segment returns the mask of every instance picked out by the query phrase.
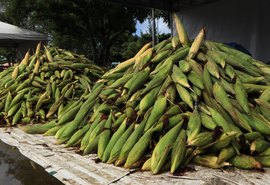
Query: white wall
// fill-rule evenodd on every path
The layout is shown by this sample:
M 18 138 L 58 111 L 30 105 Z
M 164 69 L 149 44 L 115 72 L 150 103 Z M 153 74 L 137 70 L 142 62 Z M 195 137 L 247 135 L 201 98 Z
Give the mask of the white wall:
M 218 1 L 203 5 L 181 10 L 177 13 L 186 28 L 190 38 L 194 38 L 202 27 L 205 27 L 207 32 L 207 39 L 222 42 L 235 42 L 243 46 L 248 49 L 254 58 L 266 62 L 270 62 L 270 0 L 218 0 Z

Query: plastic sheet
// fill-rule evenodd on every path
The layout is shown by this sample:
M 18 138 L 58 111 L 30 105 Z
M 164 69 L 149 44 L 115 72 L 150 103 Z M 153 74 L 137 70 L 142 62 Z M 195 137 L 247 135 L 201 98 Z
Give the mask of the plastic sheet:
M 183 174 L 183 176 L 173 176 L 168 171 L 157 175 L 153 175 L 149 172 L 144 172 L 124 169 L 124 168 L 102 163 L 96 163 L 95 160 L 97 156 L 94 154 L 84 156 L 75 153 L 76 148 L 64 148 L 63 145 L 55 145 L 56 140 L 52 137 L 45 137 L 41 135 L 33 135 L 27 134 L 16 128 L 10 129 L 0 128 L 0 139 L 4 142 L 10 145 L 15 146 L 19 149 L 21 153 L 43 167 L 49 173 L 67 185 L 110 184 L 124 184 L 147 185 L 153 184 L 158 185 L 169 185 L 182 184 L 186 185 L 225 184 L 239 185 L 243 184 L 247 185 L 251 184 L 262 185 L 269 184 L 270 178 L 270 170 L 266 169 L 265 172 L 235 169 L 234 168 L 226 169 L 210 169 L 199 166 L 195 166 L 195 171 L 188 171 Z

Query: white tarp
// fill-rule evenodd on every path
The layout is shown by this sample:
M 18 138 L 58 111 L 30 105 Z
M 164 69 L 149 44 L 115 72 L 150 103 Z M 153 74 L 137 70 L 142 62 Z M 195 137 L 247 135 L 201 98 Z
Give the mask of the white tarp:
M 180 10 L 177 13 L 185 26 L 190 37 L 190 38 L 194 38 L 198 33 L 202 27 L 206 27 L 207 35 L 206 39 L 227 43 L 231 42 L 235 42 L 243 46 L 251 53 L 253 57 L 266 63 L 270 63 L 270 50 L 269 46 L 270 36 L 270 26 L 269 22 L 270 16 L 270 11 L 268 10 L 270 6 L 270 0 L 218 0 L 211 3 Z
M 47 38 L 47 36 L 43 34 L 32 31 L 25 29 L 20 28 L 16 26 L 5 23 L 0 21 L 0 39 L 4 39 L 21 40 L 46 40 Z

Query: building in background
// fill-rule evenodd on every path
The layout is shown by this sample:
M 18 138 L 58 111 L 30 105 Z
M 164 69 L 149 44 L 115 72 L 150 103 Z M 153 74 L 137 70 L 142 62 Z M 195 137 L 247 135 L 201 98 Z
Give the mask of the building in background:
M 270 40 L 270 26 L 267 22 L 270 18 L 270 11 L 267 10 L 270 6 L 270 1 L 264 0 L 257 1 L 255 0 L 240 0 L 236 1 L 232 0 L 154 0 L 112 0 L 110 1 L 141 7 L 148 7 L 166 10 L 172 12 L 176 12 L 186 28 L 190 38 L 193 39 L 198 33 L 203 26 L 206 30 L 206 38 L 210 40 L 227 43 L 235 43 L 242 46 L 244 48 L 256 59 L 260 60 L 266 63 L 270 63 L 270 53 L 268 47 L 268 43 Z M 177 32 L 173 29 L 174 34 Z

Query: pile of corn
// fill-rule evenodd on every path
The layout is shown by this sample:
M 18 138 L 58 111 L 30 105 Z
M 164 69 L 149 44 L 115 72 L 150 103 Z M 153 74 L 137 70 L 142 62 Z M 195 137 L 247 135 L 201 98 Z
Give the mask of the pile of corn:
M 132 58 L 120 64 L 115 68 L 105 73 L 95 85 L 91 93 L 67 108 L 57 121 L 56 125 L 45 124 L 44 128 L 45 135 L 55 135 L 59 143 L 66 143 L 66 147 L 77 145 L 84 154 L 97 153 L 99 159 L 105 163 L 110 163 L 127 168 L 140 168 L 144 170 L 150 170 L 154 175 L 166 169 L 173 173 L 191 163 L 206 166 L 212 168 L 221 168 L 227 166 L 233 166 L 245 169 L 259 168 L 270 165 L 270 67 L 263 63 L 258 61 L 247 55 L 220 43 L 204 40 L 204 30 L 201 30 L 193 42 L 189 40 L 185 30 L 180 21 L 174 15 L 178 36 L 165 40 L 153 47 L 148 43 Z
M 41 51 L 41 45 L 39 42 L 35 54 L 31 56 L 28 51 L 23 60 L 18 64 L 7 69 L 0 73 L 0 112 L 2 120 L 1 124 L 8 125 L 15 125 L 19 123 L 25 124 L 45 122 L 54 120 L 62 114 L 65 106 L 83 97 L 89 93 L 95 81 L 101 77 L 103 73 L 102 69 L 92 63 L 83 56 L 77 55 L 61 49 L 51 47 Z

